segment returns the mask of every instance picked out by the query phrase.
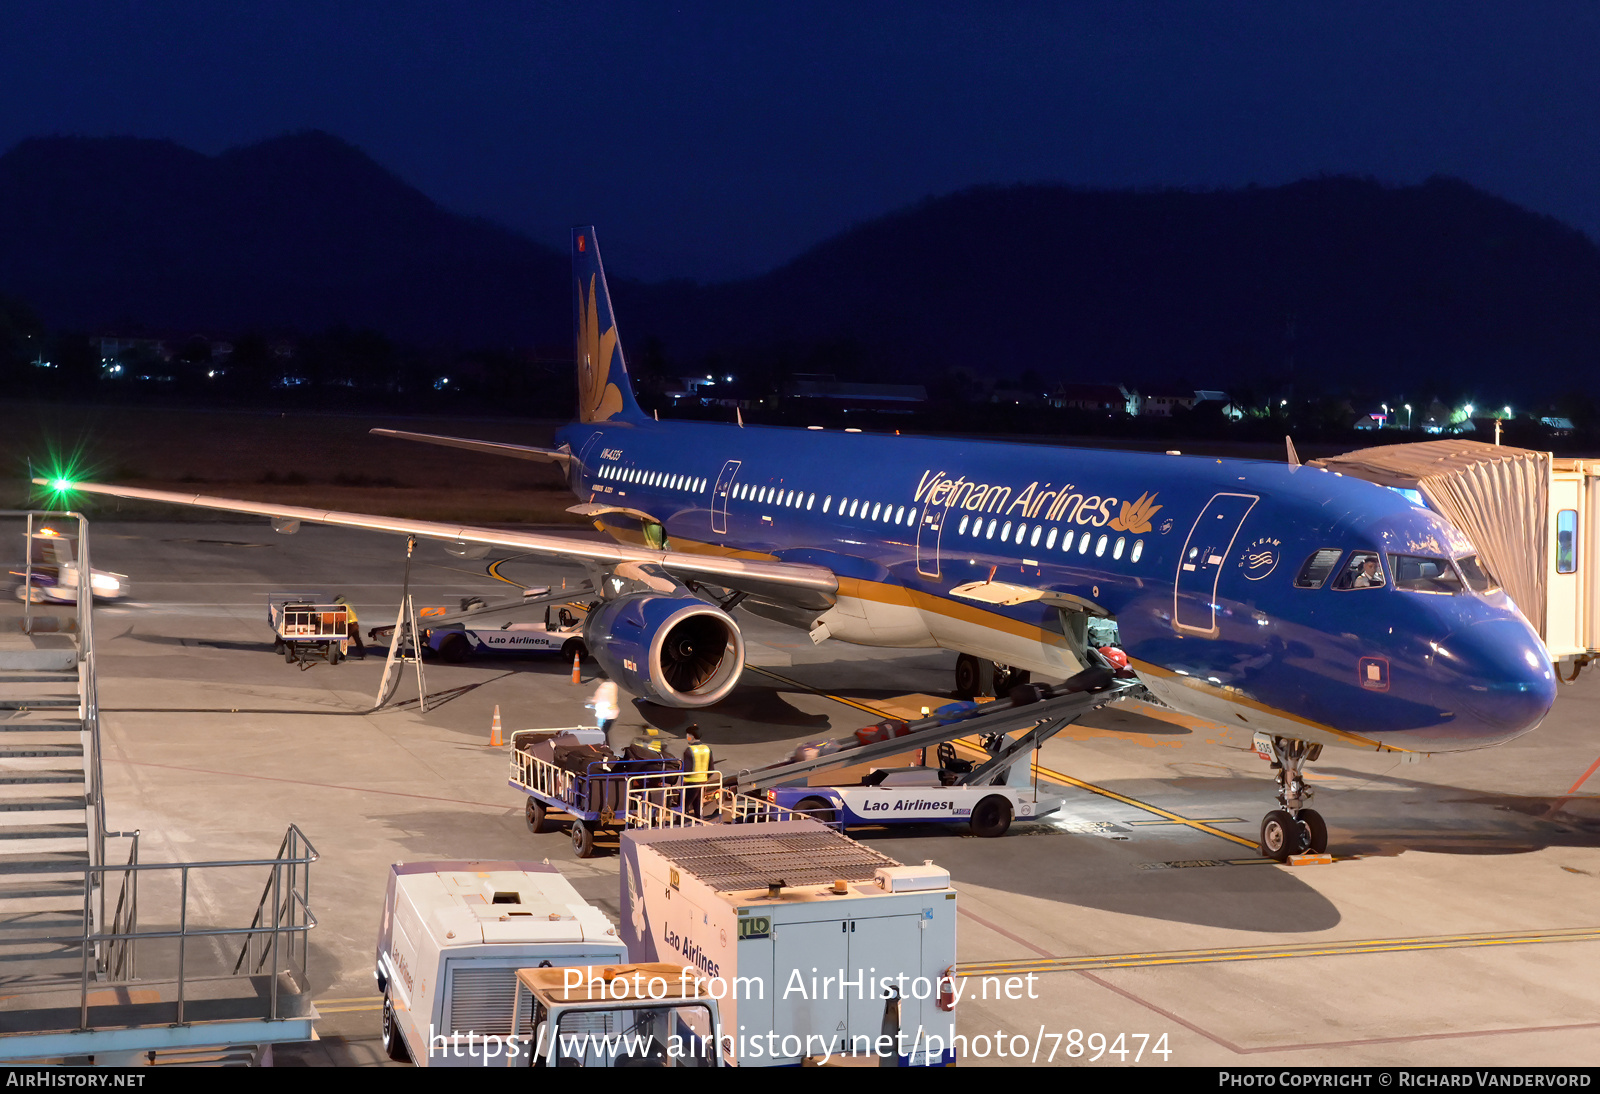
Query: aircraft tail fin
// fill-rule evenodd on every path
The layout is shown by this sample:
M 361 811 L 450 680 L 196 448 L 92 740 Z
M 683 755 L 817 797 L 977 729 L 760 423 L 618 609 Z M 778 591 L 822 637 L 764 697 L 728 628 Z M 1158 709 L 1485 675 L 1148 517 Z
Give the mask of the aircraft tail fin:
M 574 323 L 578 388 L 578 419 L 585 423 L 617 420 L 648 421 L 635 400 L 626 368 L 593 226 L 572 229 L 572 262 L 574 285 Z

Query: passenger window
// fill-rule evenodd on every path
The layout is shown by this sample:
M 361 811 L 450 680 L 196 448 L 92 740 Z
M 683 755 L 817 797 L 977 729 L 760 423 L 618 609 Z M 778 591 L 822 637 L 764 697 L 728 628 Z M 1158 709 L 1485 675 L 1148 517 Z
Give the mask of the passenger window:
M 858 506 L 860 503 L 859 499 L 850 501 L 849 516 L 853 518 L 857 515 Z
M 1042 526 L 1035 526 L 1029 541 L 1030 548 L 1039 544 L 1041 533 L 1043 530 Z
M 1318 550 L 1306 560 L 1295 580 L 1295 587 L 1313 589 L 1321 588 L 1335 568 L 1343 552 L 1341 548 L 1324 548 Z
M 1559 574 L 1567 574 L 1577 572 L 1577 511 L 1569 509 L 1559 510 L 1557 516 L 1556 551 L 1556 567 Z
M 876 520 L 879 518 L 882 506 L 880 502 L 873 506 L 871 519 Z
M 825 497 L 823 509 L 824 514 L 830 513 L 831 501 L 831 495 Z
M 807 511 L 811 511 L 815 502 L 815 494 L 813 493 L 809 495 L 805 507 Z
M 1080 537 L 1078 550 L 1081 555 L 1087 553 L 1091 542 L 1091 538 L 1090 534 L 1086 533 Z
M 1100 557 L 1104 555 L 1108 542 L 1108 535 L 1102 534 L 1098 539 L 1096 543 L 1095 552 L 1096 557 Z
M 1130 556 L 1130 561 L 1137 563 L 1140 559 L 1142 555 L 1143 540 L 1136 540 Z
M 985 538 L 992 539 L 994 535 L 998 522 L 991 518 L 988 523 L 987 532 Z
M 1072 548 L 1074 540 L 1074 534 L 1073 530 L 1069 529 L 1063 533 L 1062 542 L 1062 548 L 1063 552 L 1070 552 Z
M 1120 560 L 1123 553 L 1125 542 L 1125 537 L 1118 537 L 1114 545 L 1112 555 L 1113 559 Z
M 961 519 L 958 529 L 958 534 L 966 534 L 970 520 L 969 516 L 964 515 Z
M 903 522 L 905 511 L 904 507 L 902 506 L 897 509 L 894 522 L 898 524 Z
M 1460 594 L 1463 590 L 1461 580 L 1447 559 L 1422 556 L 1404 556 L 1390 554 L 1389 559 L 1390 567 L 1394 575 L 1396 587 L 1408 591 L 1451 594 Z
M 1046 538 L 1045 545 L 1046 549 L 1051 549 L 1054 547 L 1058 532 L 1057 528 L 1051 528 Z
M 1469 587 L 1480 593 L 1484 593 L 1498 587 L 1499 583 L 1494 578 L 1481 564 L 1477 556 L 1467 556 L 1455 561 Z
M 1003 542 L 1008 541 L 1010 537 L 1010 533 L 1012 525 L 1008 520 L 1003 526 L 1000 533 L 1000 537 Z
M 1014 542 L 1021 546 L 1027 532 L 1027 524 L 1018 524 L 1016 537 Z

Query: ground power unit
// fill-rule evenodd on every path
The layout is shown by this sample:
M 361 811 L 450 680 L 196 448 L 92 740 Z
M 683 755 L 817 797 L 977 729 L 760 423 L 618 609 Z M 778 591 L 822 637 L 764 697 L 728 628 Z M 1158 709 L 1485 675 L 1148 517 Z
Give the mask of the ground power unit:
M 956 956 L 956 896 L 947 871 L 930 864 L 909 868 L 814 821 L 803 819 L 773 823 L 628 830 L 621 837 L 621 931 L 634 960 L 680 963 L 708 977 L 735 1059 L 742 1066 L 782 1065 L 876 1055 L 904 1064 L 952 1063 L 954 1014 L 945 1010 Z
M 601 911 L 588 904 L 555 868 L 547 864 L 504 861 L 429 861 L 395 864 L 391 867 L 376 954 L 376 979 L 384 996 L 382 1027 L 384 1047 L 392 1059 L 409 1058 L 419 1066 L 507 1066 L 526 1053 L 532 1004 L 527 987 L 518 988 L 517 970 L 547 966 L 627 964 L 628 953 L 616 929 Z M 512 1031 L 513 1013 L 520 991 L 522 1031 Z

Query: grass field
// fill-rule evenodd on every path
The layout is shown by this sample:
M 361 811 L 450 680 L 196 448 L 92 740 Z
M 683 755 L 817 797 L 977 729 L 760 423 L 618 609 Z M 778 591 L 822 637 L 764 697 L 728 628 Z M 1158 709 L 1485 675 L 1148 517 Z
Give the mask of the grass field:
M 28 484 L 29 461 L 37 474 L 58 474 L 85 480 L 420 519 L 502 523 L 585 523 L 564 510 L 576 502 L 556 466 L 367 435 L 375 426 L 549 447 L 560 423 L 548 421 L 386 417 L 381 415 L 219 411 L 0 403 L 8 427 L 0 431 L 0 507 L 21 507 L 41 501 Z M 72 503 L 93 515 L 117 514 L 118 519 L 216 519 L 216 513 L 80 496 Z

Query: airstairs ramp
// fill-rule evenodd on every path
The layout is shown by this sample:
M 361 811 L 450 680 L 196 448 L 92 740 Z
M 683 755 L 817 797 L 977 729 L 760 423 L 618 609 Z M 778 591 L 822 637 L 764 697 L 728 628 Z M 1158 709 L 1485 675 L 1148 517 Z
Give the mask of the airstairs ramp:
M 31 567 L 23 563 L 0 589 L 0 1063 L 65 1062 L 111 1065 L 262 1062 L 273 1044 L 312 1039 L 314 1018 L 305 966 L 307 934 L 316 922 L 310 908 L 309 870 L 318 853 L 292 825 L 275 855 L 247 861 L 140 863 L 138 833 L 108 831 L 103 789 L 92 592 L 75 602 L 50 604 L 31 592 Z M 88 523 L 80 514 L 0 510 L 0 544 L 9 552 L 12 530 L 30 537 L 41 527 L 76 528 L 79 573 L 90 573 Z M 234 922 L 219 924 L 196 916 L 191 881 L 238 877 L 230 888 L 248 895 Z M 241 873 L 266 878 L 259 899 Z

